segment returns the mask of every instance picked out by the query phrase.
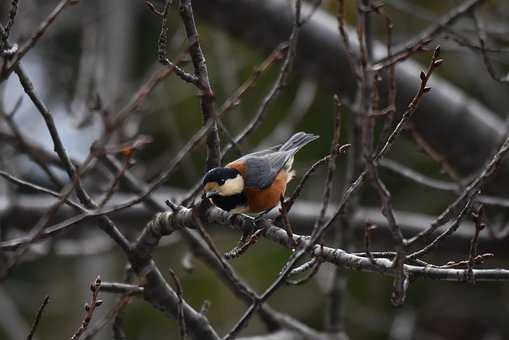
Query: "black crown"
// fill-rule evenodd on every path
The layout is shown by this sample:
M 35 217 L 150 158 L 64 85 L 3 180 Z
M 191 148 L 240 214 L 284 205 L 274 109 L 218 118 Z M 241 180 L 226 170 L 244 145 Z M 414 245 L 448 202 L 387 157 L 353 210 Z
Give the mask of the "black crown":
M 220 167 L 209 170 L 204 177 L 203 181 L 203 185 L 204 184 L 212 182 L 216 182 L 218 183 L 228 179 L 232 179 L 236 177 L 239 173 L 239 171 L 233 168 L 227 168 Z

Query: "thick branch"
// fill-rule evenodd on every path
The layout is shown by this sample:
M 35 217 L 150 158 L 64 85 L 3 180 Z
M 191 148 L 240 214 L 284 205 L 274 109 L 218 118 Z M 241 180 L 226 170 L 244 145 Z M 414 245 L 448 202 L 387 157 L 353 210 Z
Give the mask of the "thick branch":
M 137 241 L 135 251 L 143 258 L 148 258 L 158 243 L 161 237 L 182 228 L 196 228 L 191 209 L 181 208 L 177 213 L 169 212 L 159 213 L 148 225 Z M 396 271 L 391 260 L 382 258 L 371 259 L 349 253 L 341 249 L 335 249 L 317 244 L 312 247 L 312 254 L 326 261 L 346 269 L 368 272 L 378 272 L 382 274 L 393 276 Z M 437 280 L 465 282 L 472 274 L 476 281 L 509 281 L 509 270 L 501 269 L 475 269 L 469 274 L 467 269 L 452 269 L 429 266 L 405 265 L 404 268 L 411 278 L 417 278 L 422 277 Z M 241 215 L 232 215 L 219 209 L 212 207 L 205 212 L 205 220 L 210 224 L 228 226 L 240 231 L 252 228 L 251 220 Z M 294 234 L 294 241 L 290 240 L 286 231 L 272 224 L 267 220 L 263 222 L 264 236 L 268 239 L 292 250 L 295 242 L 306 245 L 309 241 L 309 237 Z

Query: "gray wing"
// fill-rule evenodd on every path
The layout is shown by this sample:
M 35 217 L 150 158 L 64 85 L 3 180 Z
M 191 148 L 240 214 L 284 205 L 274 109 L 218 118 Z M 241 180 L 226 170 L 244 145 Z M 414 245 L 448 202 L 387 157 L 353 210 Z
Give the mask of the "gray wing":
M 264 155 L 256 157 L 250 157 L 245 159 L 247 170 L 244 175 L 244 179 L 246 187 L 261 189 L 264 189 L 270 186 L 279 172 L 285 165 L 292 156 L 293 152 L 282 151 L 280 152 L 274 152 Z
M 319 136 L 302 132 L 298 132 L 293 135 L 283 144 L 278 145 L 271 148 L 246 155 L 238 160 L 244 161 L 247 166 L 247 170 L 244 176 L 245 185 L 251 188 L 264 189 L 270 186 L 281 169 L 286 166 L 291 167 L 291 162 L 289 162 L 297 151 L 310 142 L 318 138 Z
M 262 150 L 247 154 L 239 158 L 239 160 L 245 160 L 246 158 L 257 157 L 261 157 L 274 152 L 278 151 L 282 144 L 277 144 L 279 145 L 276 145 L 267 149 Z

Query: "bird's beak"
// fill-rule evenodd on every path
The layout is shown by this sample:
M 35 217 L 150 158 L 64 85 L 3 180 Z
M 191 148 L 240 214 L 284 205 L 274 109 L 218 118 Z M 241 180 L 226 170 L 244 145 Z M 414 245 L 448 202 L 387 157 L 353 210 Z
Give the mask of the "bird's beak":
M 206 198 L 210 198 L 217 194 L 217 192 L 213 190 L 209 190 L 211 191 L 207 191 L 205 195 Z

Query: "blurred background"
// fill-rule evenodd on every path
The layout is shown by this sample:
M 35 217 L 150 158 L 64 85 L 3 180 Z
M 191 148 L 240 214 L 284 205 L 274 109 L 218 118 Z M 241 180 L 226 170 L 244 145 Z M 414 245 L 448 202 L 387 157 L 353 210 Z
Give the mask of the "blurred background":
M 35 87 L 53 113 L 68 152 L 78 161 L 85 160 L 94 141 L 102 135 L 107 118 L 125 108 L 138 90 L 161 66 L 157 60 L 157 44 L 161 22 L 141 0 L 85 0 L 66 8 L 22 62 Z M 404 307 L 394 308 L 390 302 L 392 279 L 376 274 L 350 271 L 343 273 L 349 282 L 344 299 L 346 333 L 353 339 L 508 339 L 509 285 L 505 283 L 454 283 L 426 280 L 412 281 Z M 24 337 L 45 294 L 52 297 L 36 333 L 37 340 L 69 338 L 81 322 L 84 302 L 89 298 L 88 284 L 99 274 L 106 281 L 124 281 L 126 257 L 92 222 L 85 222 L 58 237 L 32 245 L 0 283 L 0 339 L 18 339 Z M 333 96 L 338 91 L 348 99 L 356 91 L 346 70 L 327 79 L 318 69 L 319 56 L 330 52 L 319 45 L 295 65 L 287 86 L 270 106 L 259 128 L 240 146 L 242 152 L 279 143 L 300 129 L 322 136 L 297 155 L 295 166 L 299 174 L 329 152 L 335 108 Z M 201 40 L 218 106 L 224 102 L 285 37 L 289 36 L 291 25 L 270 35 L 263 34 L 273 17 L 258 17 L 258 25 L 244 25 L 243 32 L 236 31 L 243 17 L 229 1 L 193 0 Z M 129 141 L 141 135 L 150 136 L 153 141 L 137 152 L 131 170 L 138 178 L 149 181 L 163 171 L 202 122 L 197 89 L 173 75 L 163 80 L 129 115 L 116 137 L 116 142 Z M 494 122 L 504 122 L 509 102 L 507 85 L 494 81 L 487 71 L 480 52 L 464 42 L 477 41 L 472 19 L 466 14 L 432 41 L 432 47 L 440 43 L 445 64 L 437 72 L 447 84 L 480 106 Z M 208 300 L 208 318 L 221 335 L 230 330 L 247 306 L 235 297 L 207 265 L 194 258 L 188 246 L 177 234 L 163 240 L 153 257 L 165 275 L 167 267 L 173 268 L 182 281 L 185 299 L 197 310 Z M 453 193 L 434 190 L 414 183 L 385 168 L 380 172 L 393 196 L 394 205 L 410 233 L 444 209 L 456 197 Z M 333 268 L 324 264 L 316 276 L 305 285 L 282 287 L 270 301 L 270 305 L 318 330 L 323 328 Z M 2 179 L 0 183 L 0 237 L 6 241 L 27 232 L 55 200 L 20 188 Z M 417 35 L 462 2 L 455 0 L 428 1 L 386 0 L 384 10 L 394 23 L 393 39 L 396 45 Z M 231 262 L 242 278 L 260 293 L 270 285 L 291 252 L 262 238 L 249 252 Z M 24 137 L 51 153 L 52 143 L 44 124 L 20 86 L 14 74 L 0 85 L 0 111 L 7 113 L 19 104 L 14 120 Z M 127 339 L 158 339 L 178 337 L 178 325 L 141 299 L 135 297 L 122 313 Z M 416 142 L 413 133 L 407 131 L 396 143 L 388 157 L 433 178 L 455 182 L 474 173 L 461 168 L 456 171 L 432 159 Z M 480 12 L 494 52 L 489 55 L 501 74 L 509 70 L 509 2 L 488 0 Z M 234 109 L 223 116 L 221 136 L 224 143 L 237 134 L 248 124 L 278 75 L 280 62 L 265 72 Z M 0 168 L 27 180 L 56 189 L 41 169 L 8 137 L 13 133 L 4 119 L 0 124 Z M 205 148 L 202 144 L 189 155 L 168 182 L 154 194 L 159 201 L 181 197 L 200 180 L 204 170 Z M 24 42 L 59 2 L 51 0 L 22 0 L 10 40 Z M 304 191 L 292 219 L 299 234 L 308 232 L 319 203 L 326 170 L 320 168 Z M 459 235 L 445 242 L 427 260 L 435 265 L 467 258 L 473 225 L 468 224 Z M 349 246 L 352 251 L 363 251 L 363 221 L 379 219 L 376 194 L 366 185 Z M 112 216 L 123 233 L 133 240 L 153 215 L 141 204 Z M 168 16 L 168 56 L 174 61 L 186 51 L 185 32 L 177 12 L 171 9 Z M 496 254 L 484 266 L 505 268 L 508 264 L 507 238 L 491 237 L 486 233 L 480 241 L 480 251 Z M 239 239 L 238 233 L 212 226 L 209 231 L 221 250 L 228 251 Z M 88 189 L 98 195 L 106 190 L 111 178 L 94 169 L 83 180 Z M 373 233 L 373 250 L 390 250 L 390 235 L 381 227 Z M 338 1 L 322 0 L 316 15 L 335 17 Z M 500 208 L 489 208 L 490 224 L 504 226 L 507 212 Z M 93 319 L 101 320 L 118 297 L 103 292 L 105 302 Z M 383 42 L 386 36 L 384 20 L 376 18 L 372 21 L 374 38 Z M 266 330 L 256 315 L 242 335 L 260 334 Z M 354 1 L 347 1 L 347 23 L 356 25 L 357 8 Z M 347 143 L 346 125 L 351 113 L 349 105 L 344 105 L 342 142 Z M 346 157 L 338 159 L 337 189 L 342 185 Z M 5 23 L 10 3 L 6 0 L 0 2 L 0 17 Z M 113 338 L 110 325 L 95 336 L 96 340 Z M 427 63 L 430 53 L 415 54 L 412 61 Z M 450 129 L 447 133 L 468 139 L 469 131 Z M 120 189 L 111 200 L 121 202 L 129 195 Z M 70 209 L 61 209 L 56 221 L 72 214 Z M 66 180 L 65 173 L 51 164 L 61 182 Z M 419 77 L 415 72 L 415 82 L 408 91 L 414 94 Z M 229 161 L 240 153 L 234 149 L 226 156 Z M 334 190 L 333 201 L 339 198 L 340 190 Z M 462 153 L 467 163 L 473 155 Z M 292 15 L 289 1 L 286 15 Z M 256 1 L 246 1 L 256 7 Z

